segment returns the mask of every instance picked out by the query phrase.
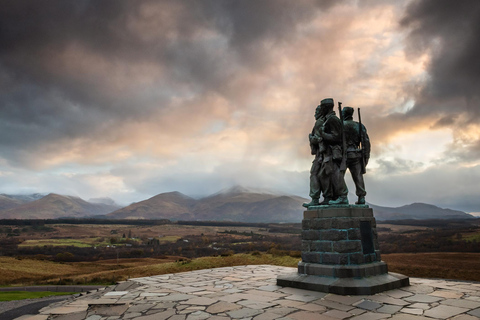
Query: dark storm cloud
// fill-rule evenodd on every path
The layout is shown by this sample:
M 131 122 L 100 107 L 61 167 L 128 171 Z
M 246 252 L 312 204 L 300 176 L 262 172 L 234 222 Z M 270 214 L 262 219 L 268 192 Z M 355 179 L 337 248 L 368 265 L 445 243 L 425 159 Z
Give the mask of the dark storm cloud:
M 237 68 L 259 70 L 268 62 L 268 54 L 274 44 L 288 39 L 302 22 L 311 19 L 317 9 L 327 9 L 335 1 L 89 1 L 3 1 L 0 5 L 0 133 L 3 137 L 0 147 L 5 158 L 16 161 L 28 161 L 25 151 L 59 139 L 97 137 L 106 127 L 121 126 L 121 121 L 146 119 L 160 108 L 167 108 L 173 98 L 192 95 L 199 97 L 212 91 L 231 96 L 238 88 L 228 87 L 229 80 Z M 150 84 L 142 87 L 141 78 L 149 75 Z M 143 66 L 146 72 L 137 71 Z
M 432 125 L 432 129 L 435 129 L 445 127 L 449 127 L 455 124 L 455 122 L 458 116 L 454 114 L 455 115 L 445 116 L 443 117 L 438 120 Z
M 407 41 L 408 45 L 407 52 L 412 59 L 426 52 L 431 53 L 431 61 L 428 67 L 428 72 L 431 78 L 427 86 L 422 90 L 415 106 L 409 113 L 413 116 L 429 114 L 433 112 L 448 114 L 461 112 L 468 113 L 471 121 L 475 121 L 480 114 L 480 59 L 480 43 L 477 38 L 480 33 L 480 2 L 475 0 L 456 1 L 444 0 L 422 0 L 412 2 L 406 11 L 406 15 L 401 22 L 401 26 L 409 31 Z

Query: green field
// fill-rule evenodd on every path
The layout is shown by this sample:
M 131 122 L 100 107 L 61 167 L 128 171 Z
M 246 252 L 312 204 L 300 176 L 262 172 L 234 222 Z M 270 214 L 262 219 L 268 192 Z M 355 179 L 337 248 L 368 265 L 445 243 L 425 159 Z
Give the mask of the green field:
M 72 239 L 68 238 L 58 239 L 36 239 L 26 240 L 19 245 L 19 247 L 46 246 L 62 246 L 69 247 L 67 246 L 82 247 L 105 247 L 108 245 L 112 245 L 106 238 L 102 237 L 89 237 L 87 238 L 80 238 Z M 176 236 L 166 236 L 158 239 L 160 243 L 175 242 L 182 237 Z M 113 245 L 117 246 L 122 246 L 126 243 L 114 243 Z
M 36 292 L 16 291 L 11 291 L 7 292 L 0 292 L 0 301 L 10 301 L 15 300 L 32 299 L 45 297 L 50 296 L 54 296 L 67 295 L 76 294 L 73 292 L 54 292 L 42 291 Z
M 93 243 L 88 243 L 84 240 L 91 240 L 89 239 L 40 239 L 38 240 L 27 240 L 20 244 L 19 243 L 19 247 L 40 246 L 65 246 L 86 247 L 90 247 L 94 245 Z
M 165 236 L 160 238 L 159 237 L 159 241 L 162 243 L 163 241 L 163 243 L 168 242 L 175 242 L 182 237 L 178 236 Z
M 476 232 L 478 233 L 468 233 L 462 234 L 462 239 L 466 241 L 473 241 L 480 242 L 480 233 Z

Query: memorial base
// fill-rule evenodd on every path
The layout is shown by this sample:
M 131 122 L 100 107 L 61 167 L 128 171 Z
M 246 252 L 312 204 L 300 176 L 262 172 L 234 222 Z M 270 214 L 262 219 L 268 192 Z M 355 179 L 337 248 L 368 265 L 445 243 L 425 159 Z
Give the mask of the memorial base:
M 305 275 L 296 273 L 289 275 L 279 276 L 277 279 L 277 285 L 296 288 L 342 295 L 372 295 L 377 293 L 402 287 L 409 285 L 409 278 L 403 275 L 389 272 L 389 273 L 375 276 L 360 278 L 342 278 L 324 277 L 309 275 Z
M 315 206 L 304 212 L 304 219 L 302 223 L 302 260 L 298 265 L 298 273 L 277 277 L 277 285 L 344 295 L 370 295 L 384 291 L 395 289 L 409 285 L 409 278 L 404 275 L 388 272 L 387 264 L 381 260 L 377 237 L 376 224 L 372 209 L 367 206 L 346 206 L 336 207 Z

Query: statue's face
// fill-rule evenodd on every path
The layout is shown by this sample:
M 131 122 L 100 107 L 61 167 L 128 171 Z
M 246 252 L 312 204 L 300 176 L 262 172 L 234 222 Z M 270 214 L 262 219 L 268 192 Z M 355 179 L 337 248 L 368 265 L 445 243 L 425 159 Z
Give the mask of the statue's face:
M 320 106 L 317 106 L 316 110 L 315 111 L 315 119 L 319 119 L 322 114 L 322 111 Z

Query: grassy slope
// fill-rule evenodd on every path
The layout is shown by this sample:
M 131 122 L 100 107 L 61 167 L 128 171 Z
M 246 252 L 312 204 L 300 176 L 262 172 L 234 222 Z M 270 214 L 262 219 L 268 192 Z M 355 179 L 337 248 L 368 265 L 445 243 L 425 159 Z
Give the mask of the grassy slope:
M 287 256 L 274 256 L 270 254 L 253 255 L 249 254 L 237 254 L 232 256 L 222 257 L 205 257 L 187 261 L 174 261 L 179 257 L 173 257 L 169 259 L 154 259 L 150 258 L 138 259 L 129 259 L 111 260 L 93 262 L 71 263 L 58 263 L 26 259 L 18 260 L 14 258 L 0 257 L 0 285 L 52 284 L 63 283 L 73 284 L 96 283 L 106 284 L 130 278 L 140 277 L 210 268 L 244 265 L 266 264 L 295 267 L 300 259 Z M 383 260 L 389 264 L 389 271 L 401 273 L 413 277 L 438 278 L 480 281 L 480 253 L 419 253 L 417 254 L 389 254 L 383 255 Z

